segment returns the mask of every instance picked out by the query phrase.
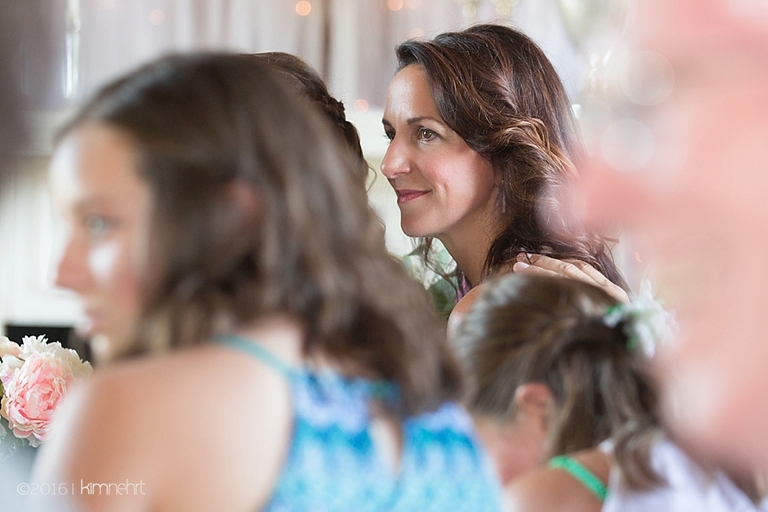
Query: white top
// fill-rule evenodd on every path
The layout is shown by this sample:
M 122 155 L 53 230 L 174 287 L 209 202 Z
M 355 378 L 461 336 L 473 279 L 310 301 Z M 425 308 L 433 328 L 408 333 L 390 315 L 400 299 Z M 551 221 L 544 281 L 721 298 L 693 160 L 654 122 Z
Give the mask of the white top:
M 619 474 L 615 471 L 611 472 L 607 498 L 602 508 L 602 512 L 639 512 L 654 511 L 677 512 L 768 512 L 768 498 L 757 506 L 720 471 L 708 473 L 671 442 L 662 439 L 654 445 L 651 451 L 651 465 L 668 484 L 648 491 L 634 491 L 623 488 L 619 485 Z

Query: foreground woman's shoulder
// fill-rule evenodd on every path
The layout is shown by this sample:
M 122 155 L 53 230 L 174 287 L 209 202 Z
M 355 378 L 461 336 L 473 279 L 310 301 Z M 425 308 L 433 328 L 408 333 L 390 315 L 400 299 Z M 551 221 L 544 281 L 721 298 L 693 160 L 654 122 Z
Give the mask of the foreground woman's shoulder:
M 122 363 L 96 371 L 91 379 L 73 392 L 64 406 L 40 458 L 38 478 L 47 480 L 102 483 L 143 482 L 141 493 L 128 496 L 86 494 L 77 498 L 92 510 L 145 509 L 185 509 L 185 503 L 198 510 L 237 509 L 244 503 L 256 509 L 272 487 L 287 447 L 290 430 L 290 416 L 287 386 L 280 377 L 261 372 L 226 351 L 203 348 Z M 233 474 L 248 482 L 248 486 L 233 485 Z
M 484 289 L 483 284 L 479 284 L 467 292 L 458 302 L 454 307 L 449 316 L 447 328 L 448 338 L 451 339 L 458 331 L 465 317 Z

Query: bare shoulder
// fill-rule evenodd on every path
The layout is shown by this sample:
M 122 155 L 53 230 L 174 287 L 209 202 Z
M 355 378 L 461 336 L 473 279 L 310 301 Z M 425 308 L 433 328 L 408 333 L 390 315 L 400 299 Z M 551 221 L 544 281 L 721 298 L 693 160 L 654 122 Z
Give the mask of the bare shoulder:
M 272 487 L 287 447 L 291 419 L 289 387 L 283 376 L 267 367 L 223 347 L 203 346 L 158 357 L 138 359 L 97 370 L 88 382 L 73 392 L 61 412 L 36 468 L 36 477 L 45 480 L 104 483 L 143 483 L 142 494 L 124 497 L 85 494 L 81 499 L 91 510 L 116 510 L 137 508 L 195 510 L 239 509 L 244 504 L 256 508 Z M 241 490 L 231 482 L 234 475 L 251 485 Z
M 481 294 L 483 289 L 484 284 L 480 284 L 470 290 L 460 299 L 451 312 L 448 321 L 447 329 L 449 340 L 457 332 L 471 308 Z
M 577 494 L 582 490 L 577 488 L 571 478 L 561 472 L 546 468 L 541 468 L 527 473 L 504 488 L 504 498 L 507 512 L 553 512 L 569 510 L 578 511 L 585 511 L 593 509 L 576 508 L 573 498 L 573 494 Z
M 473 305 L 483 292 L 486 287 L 485 283 L 480 283 L 468 291 L 457 303 L 449 315 L 447 330 L 449 339 L 457 332 L 461 324 Z M 503 267 L 496 275 L 497 276 L 512 272 L 512 266 L 508 265 Z
M 565 471 L 558 469 L 544 467 L 527 473 L 507 486 L 504 490 L 505 505 L 508 512 L 533 512 L 544 511 L 553 512 L 564 511 L 587 512 L 597 512 L 601 510 L 602 504 L 586 487 Z M 609 470 L 609 465 L 605 458 L 595 450 L 589 450 L 576 455 L 575 458 L 598 476 L 601 480 L 606 481 Z

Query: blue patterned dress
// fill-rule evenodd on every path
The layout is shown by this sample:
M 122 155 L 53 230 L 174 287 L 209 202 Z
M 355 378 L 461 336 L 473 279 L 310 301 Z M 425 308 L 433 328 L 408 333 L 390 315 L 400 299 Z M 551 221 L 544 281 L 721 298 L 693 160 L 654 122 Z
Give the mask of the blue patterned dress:
M 284 375 L 290 380 L 294 417 L 294 430 L 285 464 L 266 511 L 275 512 L 375 512 L 389 511 L 406 512 L 496 512 L 500 510 L 500 486 L 489 459 L 480 446 L 467 413 L 455 403 L 446 403 L 435 411 L 408 418 L 402 421 L 402 448 L 397 473 L 393 472 L 374 443 L 371 434 L 370 402 L 375 399 L 396 400 L 399 394 L 393 384 L 347 378 L 329 370 L 314 372 L 289 366 L 262 347 L 246 339 L 233 336 L 222 336 L 217 341 L 254 356 Z

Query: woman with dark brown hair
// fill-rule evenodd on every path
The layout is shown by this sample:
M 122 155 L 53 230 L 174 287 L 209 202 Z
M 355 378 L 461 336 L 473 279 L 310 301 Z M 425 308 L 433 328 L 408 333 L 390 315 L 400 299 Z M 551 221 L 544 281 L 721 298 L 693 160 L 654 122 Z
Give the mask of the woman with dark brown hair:
M 495 461 L 507 495 L 510 511 L 552 511 L 618 512 L 712 510 L 767 510 L 755 504 L 760 498 L 754 485 L 737 486 L 721 471 L 704 469 L 666 437 L 659 423 L 657 392 L 646 367 L 658 343 L 673 333 L 671 319 L 651 298 L 637 299 L 632 305 L 621 303 L 597 287 L 578 280 L 545 276 L 505 275 L 489 282 L 467 315 L 453 342 L 468 381 L 465 403 Z
M 353 179 L 356 163 L 319 113 L 297 95 L 271 69 L 248 56 L 207 54 L 168 57 L 147 65 L 100 90 L 63 131 L 56 146 L 50 172 L 54 196 L 70 228 L 57 276 L 57 285 L 74 290 L 83 301 L 86 321 L 81 325 L 101 363 L 90 380 L 65 406 L 38 461 L 38 481 L 64 483 L 77 507 L 89 510 L 463 510 L 498 511 L 498 484 L 466 414 L 454 401 L 461 390 L 460 374 L 424 292 L 388 254 L 363 188 Z
M 383 122 L 390 145 L 380 167 L 397 193 L 403 231 L 409 236 L 422 237 L 421 254 L 428 259 L 433 237 L 441 241 L 457 264 L 460 297 L 489 276 L 512 271 L 559 274 L 579 278 L 605 287 L 610 293 L 626 301 L 625 284 L 612 259 L 604 238 L 588 233 L 567 219 L 565 185 L 577 175 L 574 163 L 579 153 L 579 142 L 570 104 L 558 76 L 542 51 L 527 36 L 511 28 L 497 25 L 479 25 L 460 32 L 443 33 L 430 41 L 409 40 L 396 48 L 400 69 L 390 84 Z M 455 311 L 460 314 L 466 310 L 477 291 L 466 297 Z

